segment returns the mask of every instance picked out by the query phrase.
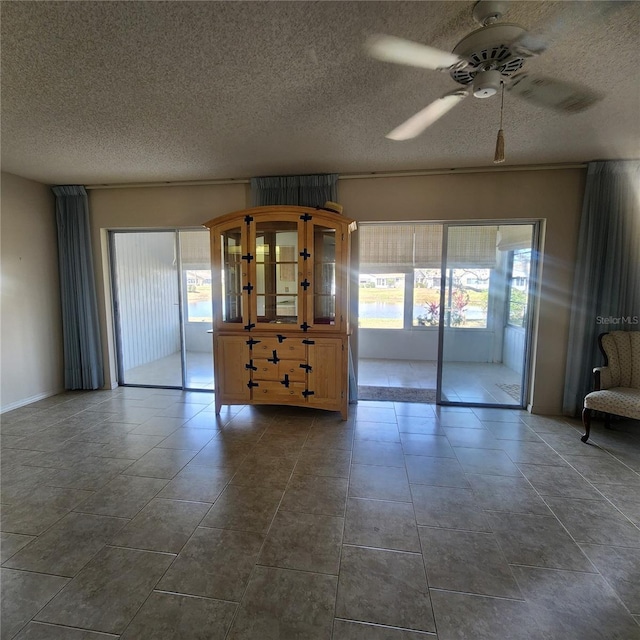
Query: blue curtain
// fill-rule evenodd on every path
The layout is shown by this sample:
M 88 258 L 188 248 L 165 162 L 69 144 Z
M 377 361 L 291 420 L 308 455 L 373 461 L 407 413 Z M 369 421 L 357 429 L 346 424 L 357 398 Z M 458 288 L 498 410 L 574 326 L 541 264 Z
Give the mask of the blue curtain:
M 102 352 L 100 339 L 90 234 L 88 200 L 86 190 L 81 186 L 59 186 L 51 188 L 56 197 L 56 212 L 63 328 L 64 376 L 66 389 L 98 389 L 104 385 Z
M 337 201 L 337 186 L 338 174 L 321 174 L 315 175 L 261 177 L 251 178 L 251 192 L 252 206 L 279 205 L 293 205 L 313 207 L 322 207 L 326 201 Z
M 592 389 L 592 368 L 603 363 L 597 344 L 597 336 L 601 333 L 614 330 L 638 330 L 640 317 L 640 161 L 599 161 L 589 163 L 587 175 L 578 243 L 578 253 L 574 283 L 563 407 L 565 415 L 577 416 L 582 410 L 584 396 Z

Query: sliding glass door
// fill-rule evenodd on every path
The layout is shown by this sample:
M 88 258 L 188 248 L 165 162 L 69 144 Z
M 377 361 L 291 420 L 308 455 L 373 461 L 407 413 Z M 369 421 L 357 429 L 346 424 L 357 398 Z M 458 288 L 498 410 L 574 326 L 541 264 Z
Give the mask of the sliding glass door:
M 526 402 L 528 359 L 531 329 L 531 305 L 536 275 L 535 244 L 536 224 L 502 224 L 444 224 L 440 299 L 438 312 L 439 326 L 439 345 L 437 402 L 444 404 L 524 407 Z
M 213 390 L 211 284 L 209 234 L 204 230 L 111 232 L 111 258 L 114 289 L 113 293 L 118 353 L 118 376 L 120 385 L 132 385 Z

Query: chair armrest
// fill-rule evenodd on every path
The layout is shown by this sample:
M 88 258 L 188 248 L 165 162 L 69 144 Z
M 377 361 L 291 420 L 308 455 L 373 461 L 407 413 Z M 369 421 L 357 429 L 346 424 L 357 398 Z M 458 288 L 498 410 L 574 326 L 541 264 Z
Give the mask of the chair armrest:
M 601 367 L 597 367 L 593 369 L 594 377 L 594 390 L 602 390 L 610 388 L 613 386 L 612 376 L 610 370 L 608 366 Z

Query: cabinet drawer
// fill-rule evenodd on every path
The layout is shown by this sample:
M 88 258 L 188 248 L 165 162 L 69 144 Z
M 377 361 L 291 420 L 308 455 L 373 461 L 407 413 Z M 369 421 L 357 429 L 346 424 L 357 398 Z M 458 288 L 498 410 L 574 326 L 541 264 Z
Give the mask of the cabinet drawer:
M 277 401 L 289 399 L 294 397 L 299 399 L 304 397 L 302 394 L 306 387 L 305 383 L 292 383 L 287 387 L 279 382 L 273 381 L 263 381 L 258 383 L 258 387 L 252 388 L 252 397 L 254 401 L 261 399 L 267 401 Z
M 291 382 L 306 382 L 306 370 L 300 367 L 300 362 L 296 360 L 279 360 L 277 364 L 265 359 L 253 359 L 253 365 L 256 369 L 253 373 L 253 380 L 277 381 L 281 381 L 285 379 L 286 374 Z
M 298 338 L 286 338 L 282 343 L 275 337 L 256 338 L 260 342 L 254 345 L 252 351 L 254 358 L 267 358 L 272 357 L 274 349 L 279 359 L 294 359 L 302 361 L 306 361 L 306 345 L 302 343 L 302 339 Z
M 254 380 L 278 381 L 284 378 L 280 375 L 279 368 L 280 363 L 276 364 L 265 359 L 259 358 L 253 359 L 253 366 L 255 366 L 257 370 L 253 372 L 252 376 Z

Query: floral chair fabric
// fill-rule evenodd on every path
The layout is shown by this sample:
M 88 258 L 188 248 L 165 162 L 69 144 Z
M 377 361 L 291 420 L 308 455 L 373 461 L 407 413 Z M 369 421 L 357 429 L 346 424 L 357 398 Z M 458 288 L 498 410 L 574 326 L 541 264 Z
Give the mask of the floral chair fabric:
M 584 406 L 582 415 L 586 433 L 582 438 L 583 443 L 589 438 L 591 412 L 596 411 L 640 420 L 640 331 L 616 331 L 600 335 L 599 341 L 601 349 L 605 357 L 605 366 L 594 368 L 596 384 L 596 390 L 588 394 L 584 400 Z

